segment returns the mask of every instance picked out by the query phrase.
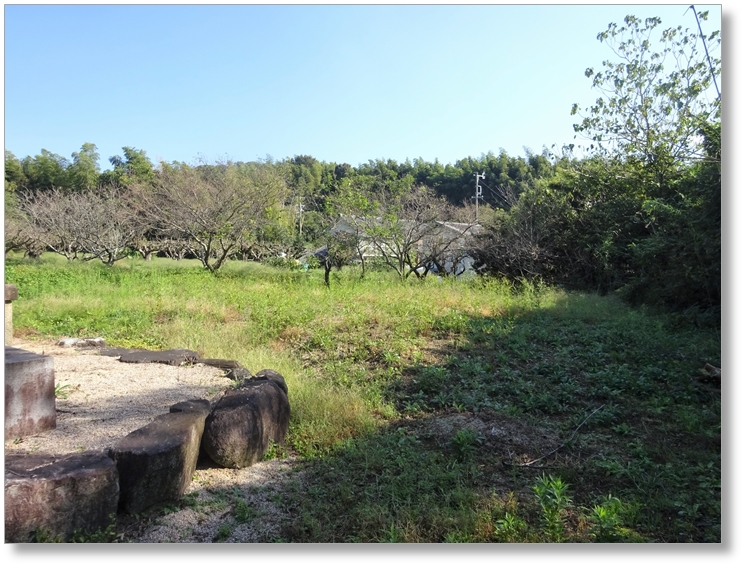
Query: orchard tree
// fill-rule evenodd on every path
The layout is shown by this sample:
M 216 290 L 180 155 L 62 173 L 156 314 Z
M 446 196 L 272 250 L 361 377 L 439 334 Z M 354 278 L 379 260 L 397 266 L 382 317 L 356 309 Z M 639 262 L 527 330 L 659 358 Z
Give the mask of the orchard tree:
M 188 243 L 190 253 L 200 260 L 205 269 L 215 273 L 235 250 L 246 246 L 246 242 L 255 237 L 258 230 L 266 221 L 270 208 L 284 201 L 286 186 L 273 165 L 266 163 L 202 165 L 193 167 L 186 164 L 161 162 L 160 168 L 152 184 L 138 183 L 133 185 L 134 201 L 142 217 L 148 220 L 161 237 Z
M 33 193 L 25 193 L 21 196 L 19 209 L 22 217 L 15 219 L 24 229 L 15 236 L 30 238 L 70 260 L 79 259 L 86 260 L 99 259 L 109 266 L 127 256 L 129 250 L 146 229 L 142 219 L 130 205 L 130 201 L 118 188 L 108 187 L 79 192 L 67 192 L 55 189 Z
M 385 194 L 379 201 L 379 216 L 360 219 L 363 224 L 361 232 L 386 265 L 393 269 L 402 280 L 414 274 L 418 277 L 424 277 L 435 263 L 433 254 L 442 255 L 449 244 L 455 242 L 461 236 L 452 234 L 445 236 L 450 242 L 443 241 L 443 233 L 439 223 L 450 219 L 453 210 L 444 198 L 437 197 L 432 189 L 420 186 L 398 195 Z
M 140 241 L 148 227 L 142 218 L 131 205 L 131 198 L 128 194 L 127 190 L 113 186 L 108 186 L 68 196 L 73 201 L 78 230 L 78 241 L 85 260 L 100 259 L 107 267 L 126 257 L 129 253 Z

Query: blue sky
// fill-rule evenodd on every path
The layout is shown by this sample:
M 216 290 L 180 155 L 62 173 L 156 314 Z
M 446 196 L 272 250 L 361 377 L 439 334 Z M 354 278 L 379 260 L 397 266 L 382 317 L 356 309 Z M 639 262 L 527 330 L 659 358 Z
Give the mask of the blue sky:
M 542 147 L 574 142 L 572 103 L 588 106 L 596 97 L 583 71 L 614 55 L 595 36 L 611 22 L 622 22 L 624 15 L 661 16 L 664 26 L 696 27 L 696 20 L 686 4 L 670 5 L 320 5 L 138 5 L 6 5 L 4 9 L 5 47 L 5 148 L 20 158 L 38 154 L 43 148 L 68 158 L 86 142 L 97 144 L 102 171 L 110 167 L 108 159 L 126 145 L 145 150 L 152 160 L 232 159 L 245 161 L 272 156 L 275 160 L 306 153 L 324 161 L 356 165 L 378 158 L 439 160 L 442 164 L 504 148 L 511 155 L 524 155 L 524 147 L 540 154 Z M 711 4 L 709 22 L 703 22 L 705 33 L 721 28 L 721 7 Z

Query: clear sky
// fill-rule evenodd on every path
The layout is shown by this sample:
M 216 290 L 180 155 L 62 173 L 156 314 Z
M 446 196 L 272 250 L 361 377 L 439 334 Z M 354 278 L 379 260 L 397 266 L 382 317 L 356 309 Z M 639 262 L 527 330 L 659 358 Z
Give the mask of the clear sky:
M 102 170 L 110 168 L 108 158 L 127 146 L 144 149 L 152 160 L 191 161 L 198 157 L 247 161 L 269 156 L 278 159 L 306 153 L 324 161 L 356 165 L 378 158 L 401 160 L 419 158 L 446 163 L 504 148 L 513 157 L 574 141 L 572 103 L 588 106 L 596 97 L 583 71 L 614 55 L 595 38 L 611 21 L 620 23 L 627 14 L 662 17 L 663 26 L 697 27 L 688 5 L 183 5 L 6 5 L 4 9 L 5 147 L 19 158 L 40 153 L 43 148 L 68 158 L 86 142 L 97 144 Z M 711 5 L 705 33 L 721 28 L 721 5 Z

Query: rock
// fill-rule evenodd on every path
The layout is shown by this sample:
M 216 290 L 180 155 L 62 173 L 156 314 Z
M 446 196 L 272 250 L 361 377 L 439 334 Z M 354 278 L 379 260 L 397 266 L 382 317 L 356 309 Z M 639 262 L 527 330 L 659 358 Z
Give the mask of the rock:
M 230 390 L 216 403 L 205 423 L 205 428 L 202 440 L 202 449 L 216 464 L 228 468 L 242 468 L 250 466 L 262 459 L 271 441 L 283 443 L 289 426 L 290 406 L 286 392 L 276 380 L 264 379 L 253 379 L 245 381 L 239 388 Z
M 111 347 L 99 350 L 99 355 L 104 356 L 115 357 L 119 357 L 125 354 L 136 352 L 138 352 L 142 349 L 129 349 L 118 347 Z
M 40 355 L 21 349 L 5 346 L 5 417 L 4 436 L 5 440 L 14 439 L 36 434 L 56 428 L 56 411 L 54 361 L 51 356 Z
M 242 365 L 236 360 L 206 358 L 201 358 L 196 362 L 226 370 L 235 369 L 243 369 Z
M 93 348 L 98 348 L 105 347 L 105 340 L 100 337 L 95 338 L 64 338 L 57 342 L 57 346 L 64 347 Z
M 181 402 L 173 405 L 169 408 L 170 413 L 193 412 L 203 414 L 205 418 L 208 416 L 211 410 L 211 405 L 209 401 L 204 399 L 198 399 Z
M 89 534 L 107 528 L 116 512 L 119 495 L 118 473 L 113 461 L 101 451 L 88 451 L 62 456 L 36 454 L 30 455 L 7 455 L 5 461 L 5 543 L 32 541 L 35 529 L 50 539 L 58 538 L 68 542 L 76 530 Z
M 185 364 L 195 364 L 200 358 L 197 352 L 185 349 L 172 349 L 163 351 L 135 350 L 122 354 L 119 359 L 121 362 L 132 363 L 160 363 L 178 366 Z
M 192 480 L 200 448 L 201 439 L 207 414 L 204 410 L 204 400 L 196 400 L 173 405 L 170 413 L 158 416 L 146 426 L 134 431 L 116 443 L 109 453 L 116 463 L 120 479 L 120 493 L 119 510 L 129 513 L 137 513 L 155 504 L 179 500 Z
M 700 370 L 699 380 L 705 383 L 715 385 L 721 387 L 721 368 L 712 365 L 708 363 L 706 363 L 703 369 Z
M 283 390 L 286 395 L 289 395 L 287 386 L 284 379 L 282 375 L 274 370 L 270 369 L 263 369 L 256 374 L 253 378 L 255 380 L 259 380 L 263 379 L 271 381 L 276 383 Z
M 252 377 L 250 370 L 243 368 L 239 368 L 235 369 L 228 370 L 226 377 L 232 380 L 239 381 L 249 379 Z

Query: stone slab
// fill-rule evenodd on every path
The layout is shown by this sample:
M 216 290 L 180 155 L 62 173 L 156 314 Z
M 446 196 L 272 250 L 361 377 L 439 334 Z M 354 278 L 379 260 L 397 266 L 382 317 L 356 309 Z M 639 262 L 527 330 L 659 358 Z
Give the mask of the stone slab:
M 121 439 L 109 450 L 109 455 L 116 463 L 120 479 L 120 493 L 119 510 L 131 514 L 138 513 L 156 504 L 176 501 L 183 495 L 190 484 L 196 467 L 206 415 L 201 402 L 195 402 L 193 410 L 184 411 L 184 406 L 170 413 L 157 416 L 152 422 Z
M 16 285 L 10 284 L 5 284 L 4 294 L 5 298 L 5 302 L 17 300 L 18 298 L 18 290 Z
M 59 538 L 63 541 L 69 541 L 76 531 L 91 533 L 107 528 L 116 512 L 119 498 L 118 473 L 113 460 L 100 451 L 87 452 L 58 456 L 38 454 L 28 455 L 8 455 L 5 460 L 5 543 L 12 543 L 33 541 L 35 531 L 40 530 L 49 541 Z
M 197 352 L 185 349 L 169 349 L 171 350 L 159 351 L 141 350 L 133 351 L 120 355 L 119 361 L 127 363 L 160 363 L 175 366 L 179 366 L 183 364 L 192 364 L 197 363 L 200 357 Z
M 20 438 L 56 428 L 55 378 L 54 373 L 54 362 L 52 357 L 38 354 L 5 345 L 5 440 Z

